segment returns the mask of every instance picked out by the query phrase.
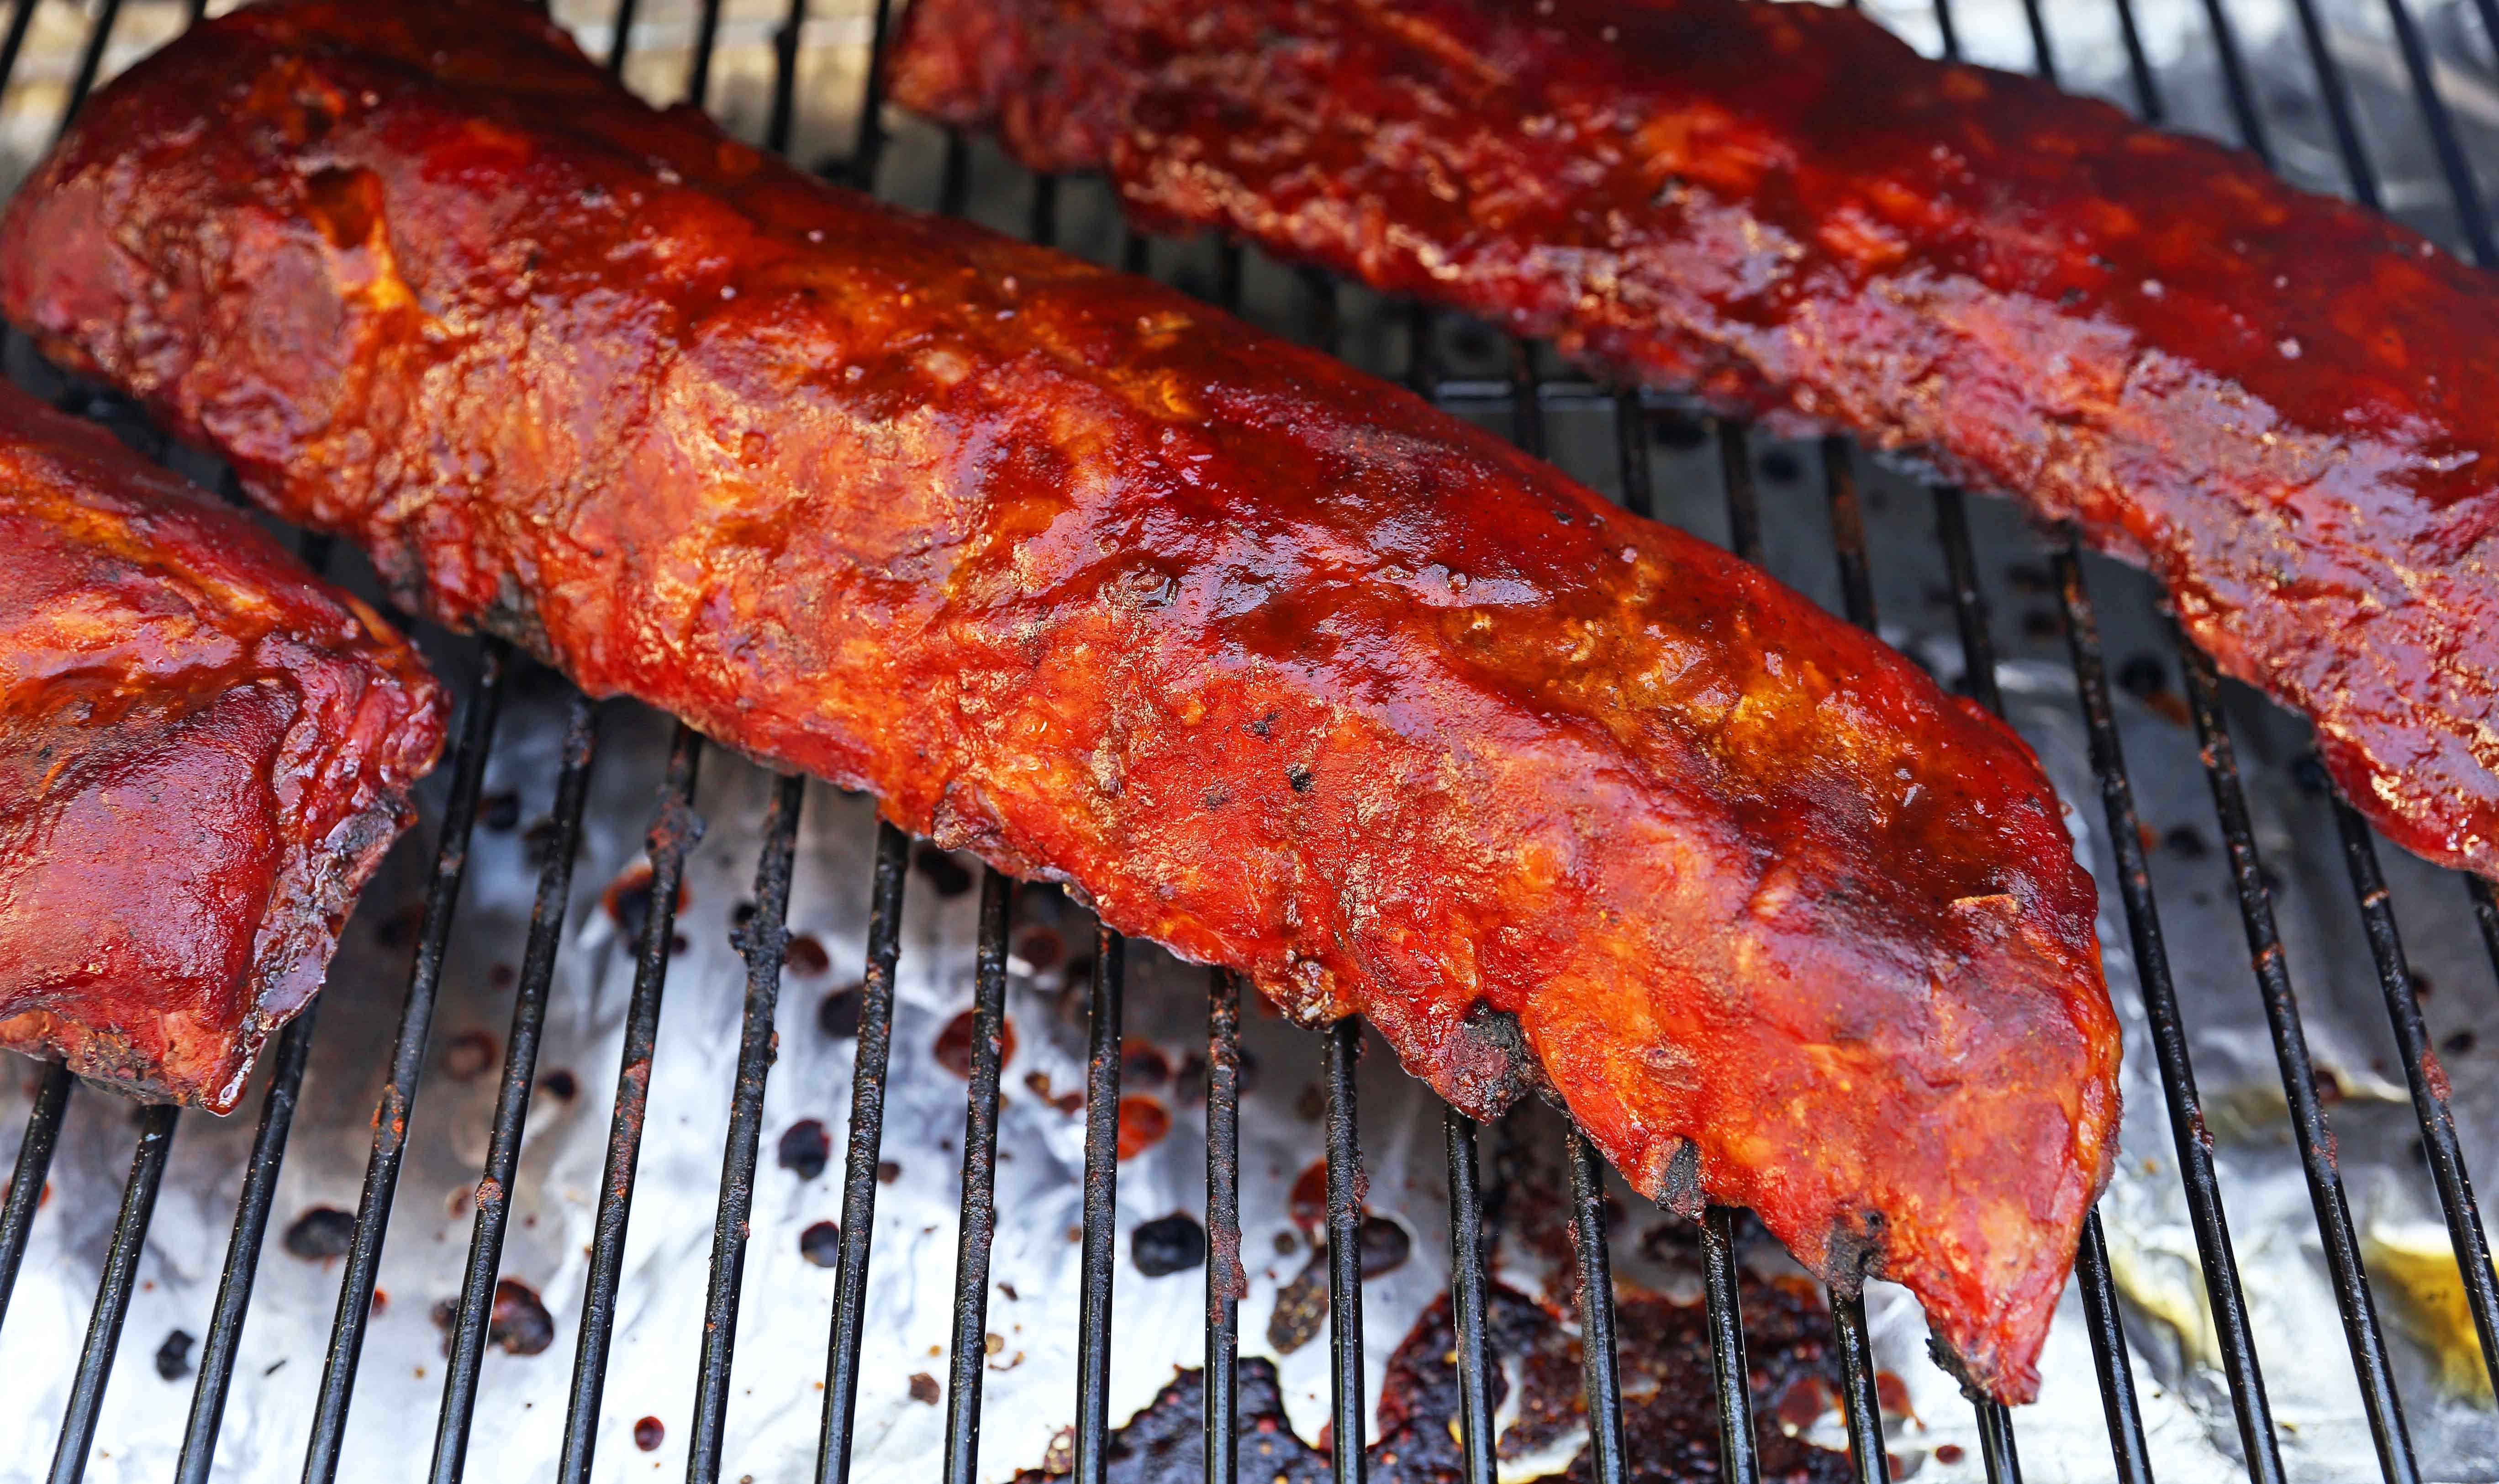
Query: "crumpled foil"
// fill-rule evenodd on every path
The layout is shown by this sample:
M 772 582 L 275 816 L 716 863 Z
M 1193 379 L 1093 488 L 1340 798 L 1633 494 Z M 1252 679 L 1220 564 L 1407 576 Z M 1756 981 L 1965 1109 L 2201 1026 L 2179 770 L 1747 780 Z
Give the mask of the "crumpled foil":
M 2291 1477 L 2375 1471 L 2173 649 L 2150 585 L 2130 569 L 2090 563 L 2157 888 L 2263 1370 Z M 2479 1365 L 2441 1323 L 2439 1273 L 2454 1281 L 2378 984 L 2322 792 L 2295 721 L 2233 687 L 2227 701 L 2256 832 L 2424 1476 L 2499 1478 L 2499 1419 L 2469 1393 Z M 341 1478 L 416 1477 L 441 1401 L 438 1304 L 456 1296 L 536 866 L 532 827 L 550 807 L 565 703 L 561 684 L 525 671 L 504 709 L 350 1417 Z M 693 1389 L 744 975 L 729 935 L 751 892 L 769 775 L 717 750 L 704 758 L 697 808 L 708 825 L 687 870 L 608 1372 L 598 1457 L 607 1477 L 677 1473 Z M 631 874 L 653 813 L 665 720 L 629 703 L 603 707 L 603 733 L 502 1270 L 541 1298 L 551 1321 L 542 1352 L 488 1352 L 469 1478 L 544 1478 L 558 1451 L 632 964 L 607 889 Z M 790 927 L 824 952 L 799 951 L 786 980 L 756 1188 L 724 1476 L 808 1479 L 820 1427 L 832 1274 L 804 1255 L 801 1235 L 838 1213 L 852 1044 L 819 1022 L 819 1004 L 861 972 L 873 819 L 867 801 L 810 786 Z M 336 1261 L 293 1255 L 286 1234 L 316 1208 L 353 1211 L 446 778 L 428 784 L 425 822 L 394 853 L 351 923 L 323 1004 L 217 1457 L 220 1478 L 292 1478 L 299 1470 L 339 1281 Z M 981 1476 L 1042 1465 L 1073 1415 L 1083 1119 L 1056 1100 L 1083 1086 L 1085 997 L 1070 963 L 1090 953 L 1090 920 L 1053 894 L 1030 897 L 1019 919 L 1001 1129 Z M 976 894 L 943 895 L 942 864 L 911 881 L 857 1423 L 858 1479 L 925 1476 L 935 1466 L 943 1409 L 965 1085 L 931 1054 L 945 1025 L 970 1005 Z M 2126 934 L 2105 888 L 2100 938 L 2126 1034 L 2125 1154 L 2102 1206 L 2153 1457 L 2159 1477 L 2225 1481 L 2241 1472 Z M 86 1477 L 160 1480 L 172 1470 L 260 1099 L 228 1119 L 182 1116 Z M 83 1088 L 74 1097 L 23 1272 L 0 1330 L 0 1482 L 47 1468 L 132 1150 L 130 1105 Z M 1185 1076 L 1132 1079 L 1172 1119 L 1168 1136 L 1121 1166 L 1110 1410 L 1117 1423 L 1203 1353 L 1203 1271 L 1149 1277 L 1132 1261 L 1126 1232 L 1204 1202 L 1203 1113 Z M 1259 1355 L 1279 1291 L 1312 1259 L 1287 1193 L 1321 1151 L 1319 1041 L 1251 1007 L 1243 1110 L 1241 1328 Z M 2012 717 L 2067 799 L 2082 858 L 2112 878 L 2042 545 L 2011 506 L 1972 507 Z M 1444 1167 L 1439 1107 L 1375 1041 L 1360 1072 L 1363 1149 L 1375 1212 L 1411 1236 L 1411 1259 L 1364 1285 L 1370 1380 L 1447 1274 Z M 2499 999 L 2459 879 L 2381 850 L 2433 1035 L 2440 1039 L 2468 1159 L 2499 1150 L 2499 1050 L 2474 1042 Z M 2388 202 L 2417 225 L 2453 241 L 2453 216 L 2383 11 L 2365 0 L 2330 0 L 2335 52 L 2376 153 Z M 1866 506 L 1884 634 L 1949 680 L 1962 667 L 1927 494 L 1897 471 L 1868 468 Z M 1973 1414 L 1926 1356 L 1924 1319 L 1903 1291 L 1875 1284 L 1868 1299 L 1880 1361 L 1905 1387 L 1909 1412 L 1891 1424 L 1896 1474 L 1951 1482 L 1983 1478 Z M 2232 0 L 2229 13 L 2282 169 L 2305 185 L 2344 185 L 2308 60 L 2285 0 Z M 2109 1441 L 2078 1300 L 2069 1292 L 2046 1354 L 2041 1401 L 2016 1414 L 2024 1467 L 2035 1481 L 2107 1477 Z M 848 147 L 869 20 L 859 5 L 816 0 L 801 35 L 794 155 L 818 164 Z M 1836 610 L 1817 449 L 1756 439 L 1770 566 Z M 0 156 L 20 174 L 48 142 L 90 14 L 69 0 L 40 0 L 16 83 L 0 109 Z M 2138 6 L 2171 121 L 2227 139 L 2232 134 L 2203 10 L 2194 0 Z M 2470 150 L 2499 160 L 2499 80 L 2466 0 L 2418 0 L 2447 97 Z M 1132 949 L 1125 1027 L 1181 1073 L 1204 1049 L 1206 971 Z M 730 0 L 719 32 L 710 105 L 743 137 L 761 137 L 779 0 Z M 2043 7 L 2067 85 L 2133 102 L 2112 3 Z M 1714 452 L 1663 417 L 1656 467 L 1661 514 L 1724 537 Z M 690 0 L 648 0 L 638 10 L 629 80 L 662 101 L 681 96 L 695 27 Z M 2028 68 L 2031 37 L 2018 0 L 1962 0 L 1958 28 L 1974 60 Z M 1605 414 L 1556 403 L 1547 436 L 1560 464 L 1602 490 L 1615 485 Z M 1314 1437 L 1328 1411 L 1325 1336 L 1278 1358 L 1288 1412 Z M 1059 203 L 1061 242 L 1114 261 L 1120 244 L 1099 182 L 1069 181 Z M 1396 320 L 1367 294 L 1344 295 L 1347 355 L 1395 373 L 1404 364 Z M 939 144 L 899 118 L 882 184 L 901 200 L 929 205 Z M 985 145 L 974 148 L 970 214 L 1020 225 L 1028 186 Z M 103 63 L 110 74 L 180 23 L 174 0 L 126 0 Z M 1247 307 L 1287 333 L 1305 328 L 1292 275 L 1252 259 Z M 1618 1277 L 1674 1287 L 1644 1265 L 1637 1237 L 1660 1217 L 1619 1186 Z M 0 1155 L 14 1150 L 35 1079 L 32 1063 L 0 1066 Z M 806 1118 L 829 1131 L 831 1161 L 820 1175 L 775 1163 L 783 1134 Z M 1161 244 L 1155 267 L 1200 292 L 1216 282 L 1205 243 Z M 1457 323 L 1436 347 L 1451 369 L 1498 370 L 1499 347 Z M 557 12 L 602 56 L 603 5 L 564 0 Z M 421 635 L 465 694 L 474 655 L 464 640 Z M 1870 8 L 1931 51 L 1931 13 L 1910 4 Z M 1551 1114 L 1524 1113 L 1515 1137 L 1552 1141 Z M 1503 1271 L 1532 1288 L 1532 1255 L 1506 1248 Z M 1841 1443 L 1835 1417 L 1802 1424 L 1819 1442 Z

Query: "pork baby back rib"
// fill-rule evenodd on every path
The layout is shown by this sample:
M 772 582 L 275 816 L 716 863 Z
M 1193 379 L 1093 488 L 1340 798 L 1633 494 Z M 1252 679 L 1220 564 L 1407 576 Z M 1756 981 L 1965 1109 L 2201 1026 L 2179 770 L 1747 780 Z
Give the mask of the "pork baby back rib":
M 2005 491 L 2159 576 L 2186 629 L 2229 672 L 2313 718 L 2321 758 L 2345 795 L 2389 837 L 2435 861 L 2499 877 L 2499 282 L 2371 212 L 2282 184 L 2251 155 L 2138 125 L 2115 108 L 1994 69 L 1928 61 L 1852 9 L 1717 0 L 913 0 L 892 72 L 894 98 L 957 126 L 992 126 L 1023 161 L 1045 170 L 1110 169 L 1131 212 L 1157 228 L 1209 227 L 1532 334 L 1608 372 L 1678 389 L 1794 431 L 1847 430 L 1884 447 L 1914 449 L 1958 481 Z
M 519 3 L 261 5 L 203 25 L 102 92 L 0 223 L 0 299 L 13 318 L 231 459 L 253 494 L 286 516 L 355 537 L 412 605 L 528 644 L 595 694 L 640 696 L 758 758 L 874 791 L 891 820 L 1022 875 L 1069 882 L 1116 928 L 1239 970 L 1304 1021 L 1366 1015 L 1413 1070 L 1477 1116 L 1547 1088 L 1649 1196 L 1747 1204 L 1805 1261 L 1844 1284 L 1874 1271 L 1911 1286 L 1972 1375 L 2008 1400 L 2031 1395 L 2042 1336 L 2113 1147 L 2119 1040 L 2096 964 L 2094 896 L 2035 761 L 2015 735 L 1891 651 L 1711 546 L 1639 519 L 1428 404 L 1147 281 L 820 183 L 723 136 L 695 112 L 647 110 Z
M 410 647 L 365 605 L 319 581 L 241 512 L 140 458 L 97 426 L 64 415 L 0 381 L 0 1047 L 65 1061 L 72 1071 L 147 1098 L 227 1111 L 240 1095 L 259 1047 L 318 989 L 345 916 L 382 854 L 412 817 L 406 791 L 433 764 L 442 737 L 444 697 Z

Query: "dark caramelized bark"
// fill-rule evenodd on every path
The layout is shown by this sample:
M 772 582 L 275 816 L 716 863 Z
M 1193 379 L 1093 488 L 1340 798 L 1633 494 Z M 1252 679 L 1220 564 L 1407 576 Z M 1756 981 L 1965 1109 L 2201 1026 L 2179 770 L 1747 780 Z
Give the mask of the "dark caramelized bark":
M 1845 1283 L 1868 1266 L 1912 1286 L 1979 1377 L 2023 1397 L 2084 1215 L 2112 1156 L 2119 1041 L 2097 968 L 2093 894 L 2034 759 L 2013 734 L 1877 642 L 1708 545 L 1639 520 L 1427 404 L 1146 281 L 825 185 L 723 137 L 696 113 L 646 110 L 519 3 L 357 3 L 256 7 L 203 25 L 102 93 L 0 223 L 0 294 L 11 316 L 223 453 L 273 508 L 361 541 L 412 604 L 531 644 L 594 693 L 641 696 L 754 756 L 878 793 L 889 818 L 1021 874 L 1072 882 L 1118 929 L 1241 969 L 1305 1021 L 1365 1013 L 1416 1072 L 1480 1117 L 1542 1079 L 1643 1190 L 1748 1204 L 1803 1258 Z
M 229 1110 L 262 1043 L 317 990 L 342 922 L 361 885 L 408 819 L 407 789 L 432 766 L 441 739 L 443 696 L 413 652 L 368 608 L 308 573 L 244 516 L 132 453 L 96 426 L 58 413 L 0 381 L 0 1047 L 65 1060 L 72 1070 L 151 1099 Z
M 2229 671 L 2313 718 L 2322 758 L 2345 794 L 2391 838 L 2434 860 L 2499 879 L 2499 591 L 2491 533 L 2499 519 L 2499 298 L 2492 279 L 2369 212 L 2282 185 L 2251 156 L 2136 125 L 2115 108 L 1998 71 L 1926 61 L 1862 16 L 1824 6 L 1673 0 L 914 0 L 892 76 L 895 98 L 957 125 L 995 125 L 1018 155 L 1042 169 L 1110 168 L 1134 214 L 1153 227 L 1210 227 L 1558 342 L 1589 364 L 1801 430 L 1837 428 L 1923 455 L 1954 480 L 2005 490 L 2159 576 L 2188 630 Z

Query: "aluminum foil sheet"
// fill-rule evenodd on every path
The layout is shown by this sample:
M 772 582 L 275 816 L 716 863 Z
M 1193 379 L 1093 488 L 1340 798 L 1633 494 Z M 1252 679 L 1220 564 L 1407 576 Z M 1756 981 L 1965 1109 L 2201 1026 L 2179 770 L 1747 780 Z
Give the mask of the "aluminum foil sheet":
M 2290 1476 L 2333 1480 L 2375 1471 L 2172 649 L 2139 575 L 2090 564 L 2179 993 Z M 2436 1274 L 2451 1268 L 2377 980 L 2303 729 L 2233 688 L 2228 706 L 2308 1034 L 2425 1475 L 2499 1479 L 2499 1418 L 2472 1393 Z M 536 823 L 551 804 L 565 693 L 553 676 L 529 672 L 506 702 L 356 1390 L 341 1477 L 419 1478 L 429 1456 L 443 1380 L 438 1305 L 456 1296 L 535 877 Z M 769 775 L 716 750 L 704 758 L 697 807 L 708 827 L 687 868 L 599 1440 L 603 1477 L 682 1469 L 743 985 L 729 934 L 751 892 Z M 605 896 L 631 875 L 652 814 L 668 724 L 629 703 L 603 708 L 601 745 L 502 1270 L 543 1302 L 537 1353 L 489 1352 L 468 1476 L 483 1481 L 546 1478 L 559 1445 L 633 962 Z M 853 1044 L 819 1021 L 862 966 L 873 819 L 866 801 L 811 785 L 800 838 L 790 927 L 808 945 L 793 955 L 779 1022 L 730 1412 L 726 1478 L 811 1479 L 818 1443 L 832 1270 L 807 1256 L 809 1228 L 837 1216 Z M 965 1085 L 933 1053 L 947 1024 L 970 1005 L 977 897 L 966 862 L 942 857 L 909 888 L 858 1419 L 859 1479 L 923 1479 L 936 1467 L 943 1409 Z M 219 1477 L 293 1477 L 300 1466 L 339 1283 L 337 1262 L 295 1254 L 286 1235 L 320 1209 L 353 1212 L 446 779 L 429 785 L 425 821 L 388 860 L 346 935 L 330 985 L 268 1240 L 220 1446 Z M 1043 1465 L 1073 1415 L 1083 1115 L 1060 1105 L 1083 1084 L 1085 1011 L 1073 962 L 1090 953 L 1090 920 L 1053 894 L 1020 909 L 1008 1014 L 1016 1034 L 1001 1125 L 982 1477 Z M 2124 1158 L 2103 1208 L 2155 1466 L 2163 1481 L 2223 1481 L 2242 1474 L 2123 917 L 2104 889 L 2100 938 L 2127 1033 Z M 204 1331 L 230 1231 L 259 1094 L 227 1120 L 187 1114 L 173 1147 L 87 1478 L 112 1484 L 170 1476 L 193 1388 L 184 1338 Z M 1130 958 L 1127 1030 L 1174 1074 L 1157 1081 L 1143 1057 L 1128 1089 L 1158 1099 L 1168 1135 L 1121 1166 L 1110 1413 L 1117 1423 L 1203 1355 L 1203 1272 L 1146 1276 L 1126 1237 L 1138 1223 L 1203 1209 L 1202 1114 L 1189 1060 L 1205 1044 L 1205 972 L 1140 946 Z M 89 1088 L 75 1097 L 0 1344 L 0 1482 L 45 1475 L 134 1142 L 129 1104 Z M 1241 1157 L 1246 1353 L 1261 1355 L 1279 1294 L 1312 1259 L 1288 1192 L 1320 1153 L 1320 1042 L 1252 1008 Z M 2007 504 L 1973 506 L 2011 714 L 2067 798 L 2082 858 L 2112 879 L 2041 543 Z M 2381 851 L 2471 1159 L 2488 1181 L 2499 1154 L 2499 991 L 2458 879 Z M 1411 1255 L 1364 1286 L 1373 1397 L 1392 1346 L 1446 1282 L 1445 1179 L 1439 1107 L 1375 1041 L 1360 1098 L 1371 1209 L 1408 1235 Z M 1898 471 L 1868 470 L 1866 509 L 1885 635 L 1950 679 L 1962 666 L 1927 494 Z M 1896 1474 L 1954 1484 L 1983 1477 L 1972 1412 L 1936 1369 L 1914 1303 L 1887 1284 L 1869 1300 L 1881 1366 L 1901 1379 L 1891 1427 Z M 2381 8 L 2334 0 L 2336 45 L 2397 210 L 2450 239 L 2453 224 Z M 2041 1400 L 2016 1415 L 2024 1467 L 2034 1481 L 2093 1480 L 2109 1474 L 2108 1437 L 2078 1299 L 2069 1292 L 2044 1362 Z M 2307 184 L 2342 184 L 2290 11 L 2277 0 L 2235 0 L 2229 11 L 2283 167 Z M 795 155 L 813 164 L 846 149 L 863 67 L 868 18 L 858 6 L 817 0 L 801 35 Z M 1818 450 L 1758 440 L 1770 565 L 1836 608 Z M 0 111 L 0 154 L 19 174 L 49 140 L 89 13 L 41 0 L 19 80 Z M 2230 131 L 2209 28 L 2192 0 L 2140 6 L 2170 118 L 2224 137 Z M 2464 0 L 2418 5 L 2445 87 L 2478 157 L 2499 161 L 2499 81 Z M 739 134 L 759 138 L 768 110 L 779 0 L 730 0 L 720 31 L 710 102 Z M 2112 5 L 2045 6 L 2068 84 L 2132 102 Z M 1661 419 L 1656 486 L 1668 519 L 1725 535 L 1713 450 Z M 646 0 L 638 12 L 627 76 L 661 101 L 680 96 L 695 31 L 689 0 Z M 1558 462 L 1599 488 L 1613 488 L 1613 439 L 1601 412 L 1555 405 L 1547 419 Z M 2017 0 L 1963 0 L 1963 44 L 1979 60 L 2028 66 L 2031 35 Z M 1324 1334 L 1276 1360 L 1294 1426 L 1313 1438 L 1328 1413 Z M 1639 1240 L 1662 1218 L 1619 1187 L 1618 1279 L 1694 1296 Z M 1106 191 L 1070 181 L 1059 203 L 1063 242 L 1112 259 L 1120 245 Z M 1365 294 L 1344 294 L 1347 353 L 1391 373 L 1405 351 L 1394 318 Z M 898 118 L 887 193 L 919 205 L 934 199 L 935 135 Z M 972 215 L 1019 224 L 1028 186 L 986 146 L 974 149 Z M 173 0 L 125 0 L 104 69 L 115 70 L 172 32 Z M 1303 329 L 1298 280 L 1252 261 L 1247 291 L 1253 317 Z M 0 1157 L 21 1130 L 35 1078 L 31 1063 L 0 1065 Z M 832 1143 L 821 1174 L 776 1165 L 775 1150 L 802 1120 L 820 1120 Z M 1159 244 L 1157 272 L 1203 292 L 1215 283 L 1205 244 Z M 1499 347 L 1478 329 L 1447 326 L 1444 365 L 1498 371 Z M 1525 1112 L 1500 1138 L 1551 1158 L 1560 1124 L 1542 1109 Z M 603 55 L 606 6 L 564 0 L 557 12 Z M 464 691 L 473 652 L 449 635 L 422 635 Z M 1873 7 L 1916 43 L 1935 40 L 1922 6 Z M 1509 1242 L 1504 1276 L 1533 1290 L 1542 1260 Z M 1775 1419 L 1831 1447 L 1842 1442 L 1835 1416 Z M 1522 1480 L 1567 1462 L 1569 1448 L 1505 1467 Z

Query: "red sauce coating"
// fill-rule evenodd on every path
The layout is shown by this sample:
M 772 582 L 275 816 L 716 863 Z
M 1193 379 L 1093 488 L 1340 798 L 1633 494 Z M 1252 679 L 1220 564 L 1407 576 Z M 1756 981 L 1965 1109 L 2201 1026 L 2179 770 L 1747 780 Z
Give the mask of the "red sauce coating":
M 412 650 L 362 602 L 318 581 L 243 515 L 129 451 L 103 430 L 0 386 L 0 1047 L 65 1061 L 73 1071 L 146 1097 L 227 1112 L 239 1096 L 259 1046 L 317 990 L 354 895 L 411 815 L 406 790 L 432 766 L 442 739 L 444 697 Z
M 1909 1284 L 1975 1376 L 2021 1398 L 2114 1140 L 2119 1037 L 2097 968 L 2093 894 L 2035 760 L 2013 733 L 1874 640 L 1708 544 L 1640 520 L 1427 403 L 1138 278 L 826 185 L 722 136 L 696 112 L 645 109 L 528 8 L 506 0 L 260 5 L 204 24 L 103 91 L 0 223 L 0 303 L 49 347 L 143 397 L 170 427 L 222 451 L 273 509 L 359 540 L 412 605 L 529 644 L 595 694 L 638 695 L 757 758 L 876 792 L 888 818 L 1016 873 L 1072 883 L 1113 927 L 1241 970 L 1305 1022 L 1364 1013 L 1414 1071 L 1477 1117 L 1545 1088 L 1646 1193 L 1750 1205 L 1805 1262 L 1845 1284 L 1870 1269 Z
M 1924 60 L 1866 17 L 1833 7 L 1678 0 L 914 0 L 891 75 L 896 99 L 957 125 L 994 125 L 1017 155 L 1045 170 L 1110 168 L 1132 213 L 1156 228 L 1215 227 L 1394 291 L 1462 307 L 1628 378 L 1683 389 L 1791 431 L 1843 429 L 1882 446 L 1915 450 L 1954 481 L 2006 491 L 2160 577 L 2187 630 L 2229 672 L 2313 718 L 2322 758 L 2341 790 L 2385 835 L 2431 859 L 2499 880 L 2499 298 L 2491 278 L 2358 207 L 2288 188 L 2245 153 L 2141 126 L 2115 108 L 2000 71 Z

